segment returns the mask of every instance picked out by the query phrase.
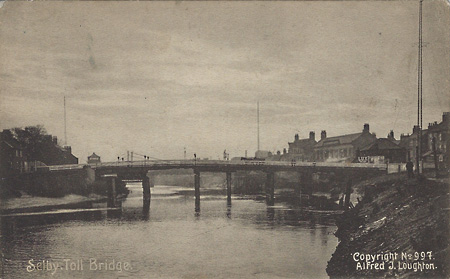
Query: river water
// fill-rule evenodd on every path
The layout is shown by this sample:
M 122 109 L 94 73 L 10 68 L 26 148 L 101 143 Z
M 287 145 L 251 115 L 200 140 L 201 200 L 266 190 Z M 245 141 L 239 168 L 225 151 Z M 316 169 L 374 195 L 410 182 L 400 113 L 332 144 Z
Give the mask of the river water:
M 152 190 L 152 198 L 149 212 L 143 210 L 142 189 L 140 184 L 129 184 L 130 194 L 123 202 L 121 211 L 109 212 L 97 209 L 107 206 L 103 204 L 94 204 L 92 209 L 75 211 L 61 211 L 57 214 L 26 215 L 2 218 L 1 246 L 2 252 L 2 272 L 0 278 L 328 278 L 325 268 L 337 244 L 337 239 L 333 234 L 336 228 L 330 217 L 293 208 L 281 203 L 269 208 L 264 202 L 251 199 L 233 198 L 231 206 L 227 206 L 225 194 L 202 194 L 200 212 L 194 210 L 194 196 L 184 188 L 167 186 L 155 186 Z

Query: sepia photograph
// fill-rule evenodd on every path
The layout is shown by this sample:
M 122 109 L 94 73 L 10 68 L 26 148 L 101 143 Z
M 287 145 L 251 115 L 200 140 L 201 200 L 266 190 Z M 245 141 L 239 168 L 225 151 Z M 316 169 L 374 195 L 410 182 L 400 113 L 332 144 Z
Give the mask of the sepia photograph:
M 450 279 L 450 0 L 334 1 L 44 1 L 0 0 L 0 279 L 53 278 L 159 278 L 182 279 L 297 278 L 301 279 L 418 278 Z

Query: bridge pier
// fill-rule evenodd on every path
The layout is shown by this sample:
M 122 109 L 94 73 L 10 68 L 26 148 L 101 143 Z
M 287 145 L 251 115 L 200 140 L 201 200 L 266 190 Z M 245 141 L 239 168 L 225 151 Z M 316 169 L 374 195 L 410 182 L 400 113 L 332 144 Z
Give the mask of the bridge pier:
M 303 183 L 302 179 L 302 175 L 301 172 L 297 172 L 298 179 L 298 183 L 295 183 L 294 186 L 294 194 L 295 198 L 296 198 L 300 199 L 302 191 L 301 192 L 302 181 Z
M 227 188 L 227 205 L 231 205 L 231 201 L 232 187 L 232 176 L 231 172 L 227 172 L 226 174 Z
M 144 207 L 147 203 L 150 204 L 151 196 L 150 184 L 150 180 L 148 176 L 145 174 L 142 179 L 143 195 Z
M 267 172 L 266 183 L 266 190 L 265 188 L 266 196 L 266 204 L 270 206 L 273 206 L 274 204 L 274 190 L 275 178 L 275 174 L 276 173 L 268 171 L 270 172 Z
M 300 189 L 301 193 L 306 193 L 304 194 L 312 195 L 313 191 L 313 182 L 312 173 L 307 171 L 308 172 L 301 172 L 300 175 Z
M 108 176 L 105 176 L 108 178 L 107 183 L 107 190 L 108 196 L 107 203 L 107 207 L 115 207 L 116 205 L 116 181 L 117 175 L 112 175 Z
M 194 178 L 195 196 L 195 210 L 196 212 L 200 211 L 200 172 L 196 170 L 194 170 Z

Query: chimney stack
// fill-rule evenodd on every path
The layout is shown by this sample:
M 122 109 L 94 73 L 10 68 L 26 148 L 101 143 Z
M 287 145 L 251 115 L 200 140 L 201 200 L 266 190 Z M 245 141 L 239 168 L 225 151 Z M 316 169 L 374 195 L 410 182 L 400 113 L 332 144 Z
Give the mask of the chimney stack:
M 64 148 L 67 152 L 71 154 L 72 152 L 71 153 L 72 149 L 71 151 L 71 146 L 64 146 Z
M 315 140 L 315 132 L 314 131 L 310 131 L 309 135 L 309 139 L 312 140 L 316 141 Z
M 52 140 L 53 144 L 57 145 L 57 136 L 53 136 Z
M 448 120 L 448 116 L 450 113 L 450 112 L 443 112 L 442 121 L 443 122 L 449 121 Z
M 365 122 L 363 132 L 369 132 L 369 125 L 370 124 L 366 123 Z
M 394 133 L 392 129 L 388 135 L 388 139 L 395 140 Z
M 299 139 L 299 135 L 297 134 L 295 134 L 295 141 L 298 141 Z
M 326 134 L 326 130 L 322 130 L 321 133 L 321 140 L 325 139 L 327 135 Z
M 413 134 L 417 134 L 419 131 L 419 126 L 418 125 L 414 125 L 413 130 Z
M 283 154 L 286 154 L 287 152 L 286 148 L 283 148 Z

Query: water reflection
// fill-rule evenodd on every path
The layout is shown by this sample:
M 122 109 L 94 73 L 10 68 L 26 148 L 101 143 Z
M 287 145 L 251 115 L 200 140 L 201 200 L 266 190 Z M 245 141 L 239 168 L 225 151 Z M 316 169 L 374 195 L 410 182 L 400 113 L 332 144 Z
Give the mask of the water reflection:
M 142 220 L 147 221 L 149 220 L 150 216 L 150 203 L 151 203 L 150 199 L 143 199 L 142 217 Z
M 167 277 L 246 278 L 257 278 L 266 273 L 269 277 L 281 277 L 298 278 L 299 273 L 304 278 L 327 278 L 325 267 L 338 242 L 332 234 L 335 228 L 331 217 L 291 208 L 285 204 L 269 207 L 262 201 L 234 199 L 232 206 L 225 194 L 203 195 L 201 217 L 199 206 L 192 215 L 192 206 L 196 204 L 193 191 L 185 193 L 179 187 L 153 187 L 151 204 L 142 200 L 141 184 L 122 202 L 120 210 L 105 210 L 106 203 L 94 204 L 84 211 L 69 211 L 52 214 L 7 216 L 1 218 L 1 246 L 5 261 L 2 278 L 48 278 L 48 273 L 28 273 L 25 267 L 29 258 L 62 260 L 66 258 L 84 259 L 92 257 L 104 260 L 120 260 L 132 262 L 133 272 L 111 273 L 85 270 L 82 274 L 72 271 L 62 271 L 56 278 L 102 278 L 121 277 L 128 278 Z
M 231 210 L 232 204 L 231 206 L 231 201 L 230 199 L 229 201 L 227 197 L 227 207 L 226 215 L 228 219 L 231 219 Z

